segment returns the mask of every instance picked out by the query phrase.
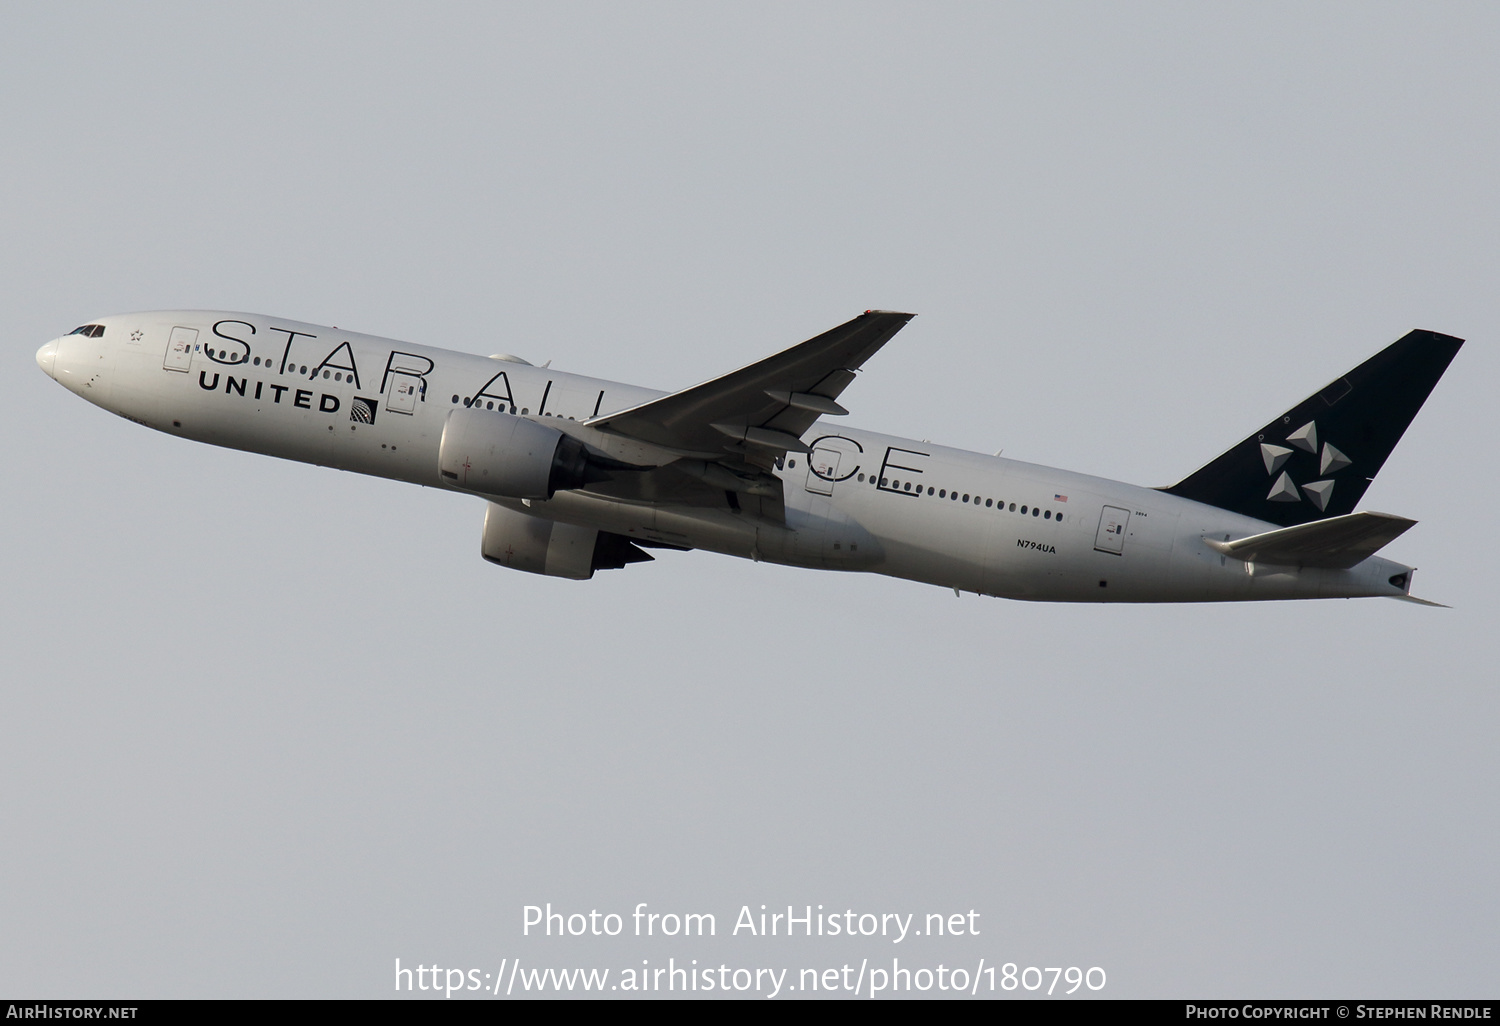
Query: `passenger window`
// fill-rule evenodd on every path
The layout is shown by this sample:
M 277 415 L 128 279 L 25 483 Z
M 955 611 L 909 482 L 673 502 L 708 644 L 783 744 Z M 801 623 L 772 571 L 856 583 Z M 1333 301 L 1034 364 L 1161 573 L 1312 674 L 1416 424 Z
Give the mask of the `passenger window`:
M 1012 512 L 1016 511 L 1016 505 L 1013 501 L 1009 505 L 1008 509 Z
M 947 494 L 945 489 L 939 491 L 938 498 L 946 498 Z
M 1032 508 L 1031 516 L 1035 517 L 1040 514 L 1040 508 Z
M 985 504 L 987 508 L 991 507 L 993 503 L 993 499 L 986 499 Z
M 1052 513 L 1050 510 L 1046 510 L 1044 519 L 1050 520 L 1052 517 Z
M 1028 509 L 1027 505 L 1022 505 L 1019 512 L 1023 515 L 1027 514 Z

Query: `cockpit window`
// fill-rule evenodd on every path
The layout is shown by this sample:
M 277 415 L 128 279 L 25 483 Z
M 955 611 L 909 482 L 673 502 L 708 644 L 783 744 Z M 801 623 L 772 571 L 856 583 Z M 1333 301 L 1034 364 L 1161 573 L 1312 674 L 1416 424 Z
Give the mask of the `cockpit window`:
M 96 324 L 91 325 L 85 325 L 75 328 L 69 335 L 81 335 L 91 338 L 103 337 L 105 330 L 105 326 Z

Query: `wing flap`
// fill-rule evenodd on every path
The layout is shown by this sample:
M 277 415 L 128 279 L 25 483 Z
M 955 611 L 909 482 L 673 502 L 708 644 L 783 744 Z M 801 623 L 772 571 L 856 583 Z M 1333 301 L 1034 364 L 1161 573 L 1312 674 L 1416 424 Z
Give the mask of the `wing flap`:
M 1364 511 L 1267 532 L 1231 541 L 1224 541 L 1205 537 L 1205 543 L 1220 553 L 1243 561 L 1288 566 L 1347 569 L 1366 559 L 1414 525 L 1416 521 L 1385 513 Z

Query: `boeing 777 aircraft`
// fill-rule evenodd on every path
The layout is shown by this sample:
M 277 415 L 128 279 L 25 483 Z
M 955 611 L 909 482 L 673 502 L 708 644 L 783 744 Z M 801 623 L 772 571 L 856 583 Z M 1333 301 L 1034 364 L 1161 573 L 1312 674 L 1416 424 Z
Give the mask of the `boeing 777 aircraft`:
M 800 567 L 872 572 L 990 596 L 1047 601 L 1170 602 L 1380 596 L 1410 599 L 1413 568 L 1374 555 L 1415 521 L 1354 508 L 1463 342 L 1431 331 L 1414 330 L 1170 487 L 1143 487 L 848 427 L 840 397 L 866 362 L 912 318 L 910 314 L 873 310 L 783 352 L 693 387 L 668 393 L 537 367 L 511 355 L 481 357 L 255 314 L 170 310 L 100 318 L 42 346 L 36 359 L 46 374 L 91 403 L 148 427 L 189 439 L 471 494 L 487 500 L 480 551 L 491 562 L 528 572 L 577 579 L 651 558 L 646 548 L 699 549 Z

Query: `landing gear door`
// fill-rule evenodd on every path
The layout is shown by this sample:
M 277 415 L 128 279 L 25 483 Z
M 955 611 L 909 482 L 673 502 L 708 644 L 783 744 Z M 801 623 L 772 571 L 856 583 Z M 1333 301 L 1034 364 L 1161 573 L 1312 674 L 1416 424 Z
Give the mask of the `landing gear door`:
M 1125 535 L 1132 511 L 1123 508 L 1105 505 L 1096 535 L 1095 550 L 1114 554 L 1122 554 Z
M 808 461 L 808 471 L 805 490 L 822 495 L 831 495 L 834 483 L 838 478 L 841 453 L 833 449 L 820 447 L 814 449 Z
M 194 347 L 197 342 L 198 330 L 190 327 L 176 326 L 171 330 L 164 360 L 164 369 L 188 373 Z

